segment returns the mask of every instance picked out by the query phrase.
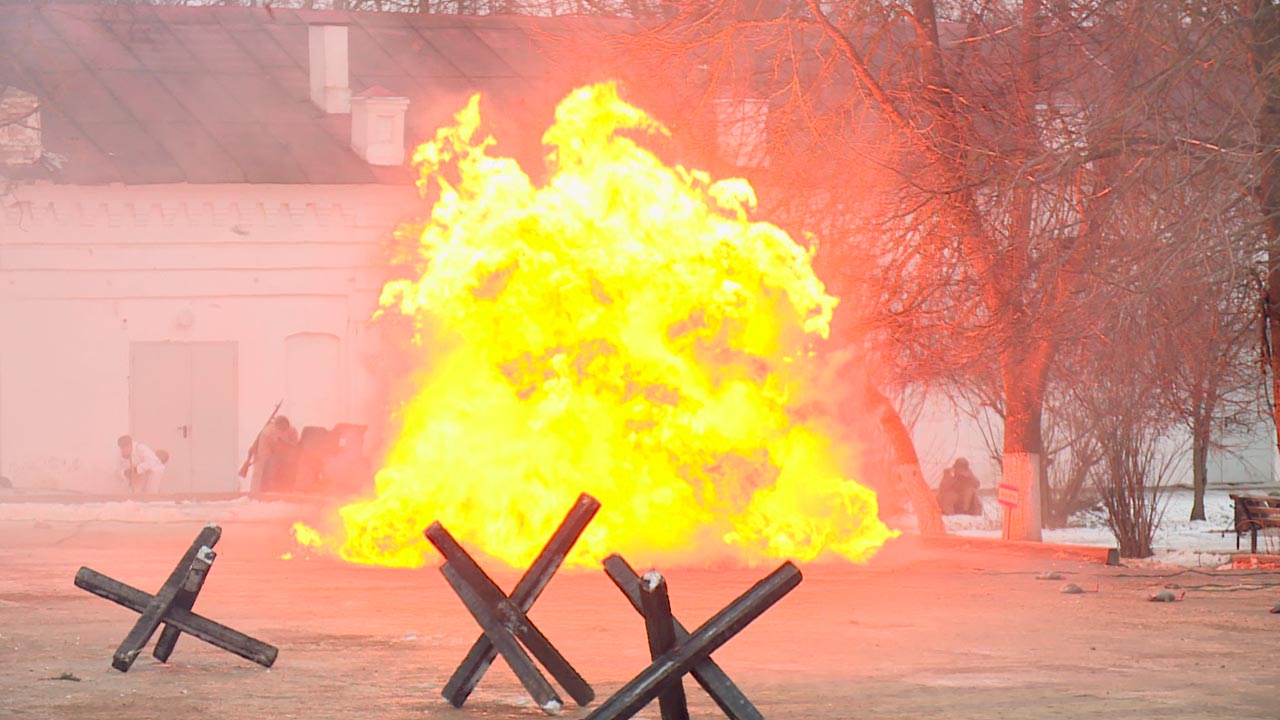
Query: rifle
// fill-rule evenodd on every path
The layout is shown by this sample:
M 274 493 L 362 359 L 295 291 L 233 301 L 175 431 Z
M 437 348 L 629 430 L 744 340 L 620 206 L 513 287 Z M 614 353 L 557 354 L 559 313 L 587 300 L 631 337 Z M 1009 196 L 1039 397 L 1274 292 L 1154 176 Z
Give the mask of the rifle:
M 283 398 L 275 407 L 249 449 L 245 460 L 239 470 L 239 476 L 242 478 L 246 477 L 249 467 L 253 463 L 256 453 L 257 448 L 262 432 L 266 430 L 274 419 L 283 403 Z

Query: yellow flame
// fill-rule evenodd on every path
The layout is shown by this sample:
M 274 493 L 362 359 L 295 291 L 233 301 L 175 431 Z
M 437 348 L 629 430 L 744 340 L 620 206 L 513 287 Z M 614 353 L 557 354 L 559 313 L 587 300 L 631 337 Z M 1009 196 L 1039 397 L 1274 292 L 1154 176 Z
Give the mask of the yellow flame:
M 835 302 L 811 270 L 810 256 L 777 226 L 749 219 L 757 198 L 744 179 L 713 181 L 708 173 L 667 166 L 620 130 L 666 133 L 656 121 L 619 98 L 612 84 L 580 88 L 562 101 L 543 140 L 551 149 L 549 182 L 538 188 L 513 160 L 489 155 L 492 138 L 476 139 L 480 121 L 478 96 L 416 153 L 422 192 L 439 194 L 418 242 L 425 269 L 419 278 L 388 283 L 380 299 L 384 310 L 413 318 L 433 359 L 420 378 L 418 393 L 402 408 L 402 430 L 376 480 L 376 497 L 348 504 L 339 511 L 344 531 L 330 539 L 297 525 L 300 544 L 335 549 L 348 561 L 396 566 L 420 566 L 431 551 L 421 531 L 437 519 L 463 542 L 516 567 L 529 564 L 582 491 L 599 498 L 603 506 L 568 560 L 570 564 L 595 563 L 610 551 L 644 559 L 814 559 L 828 551 L 862 562 L 894 534 L 879 521 L 874 493 L 841 475 L 830 439 L 791 412 L 811 338 L 826 336 Z

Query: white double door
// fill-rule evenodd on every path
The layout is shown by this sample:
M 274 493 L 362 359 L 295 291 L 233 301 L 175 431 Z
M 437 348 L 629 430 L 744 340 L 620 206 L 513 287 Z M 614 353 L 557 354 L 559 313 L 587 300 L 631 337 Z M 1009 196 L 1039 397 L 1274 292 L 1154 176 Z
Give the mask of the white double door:
M 160 487 L 151 491 L 162 493 L 226 493 L 237 491 L 238 347 L 236 342 L 133 342 L 130 348 L 130 427 L 135 439 L 157 450 L 166 450 L 170 457 Z

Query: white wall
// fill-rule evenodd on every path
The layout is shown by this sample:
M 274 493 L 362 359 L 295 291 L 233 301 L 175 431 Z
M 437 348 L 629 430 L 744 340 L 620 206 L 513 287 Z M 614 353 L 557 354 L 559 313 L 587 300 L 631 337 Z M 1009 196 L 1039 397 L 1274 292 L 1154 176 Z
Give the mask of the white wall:
M 919 417 L 912 427 L 912 435 L 926 480 L 932 486 L 937 487 L 943 469 L 951 465 L 956 457 L 967 458 L 985 489 L 999 484 L 1001 470 L 999 465 L 991 459 L 977 422 L 956 412 L 944 397 L 931 397 L 924 405 Z M 1253 433 L 1214 439 L 1231 449 L 1211 452 L 1208 463 L 1209 486 L 1250 486 L 1275 484 L 1280 481 L 1280 462 L 1275 444 L 1274 425 L 1263 420 Z M 1176 431 L 1163 440 L 1169 453 L 1181 453 L 1185 456 L 1177 468 L 1170 484 L 1191 487 L 1192 471 L 1190 464 L 1190 434 L 1184 431 Z M 997 416 L 990 420 L 998 433 L 1002 427 Z
M 956 458 L 964 457 L 984 488 L 996 487 L 1000 478 L 1000 466 L 992 460 L 979 428 L 973 420 L 957 413 L 945 398 L 931 397 L 925 401 L 918 417 L 912 425 L 911 431 L 926 482 L 932 487 L 937 487 L 944 469 L 951 466 Z
M 1277 484 L 1280 480 L 1277 474 L 1280 464 L 1277 454 L 1274 425 L 1263 420 L 1252 433 L 1224 438 L 1215 438 L 1226 446 L 1227 450 L 1211 452 L 1208 461 L 1208 485 L 1234 485 L 1249 486 Z M 1190 470 L 1188 468 L 1185 479 L 1178 479 L 1189 486 L 1191 482 Z
M 347 421 L 377 425 L 379 383 L 367 374 L 378 345 L 366 324 L 385 276 L 380 246 L 399 223 L 422 209 L 412 188 L 377 186 L 211 186 L 73 187 L 42 185 L 18 186 L 0 216 L 0 473 L 19 486 L 98 491 L 114 489 L 109 478 L 116 436 L 129 431 L 129 343 L 135 341 L 235 341 L 239 344 L 238 435 L 243 454 L 272 408 L 289 386 L 285 339 L 298 333 L 329 333 L 342 341 L 337 406 Z

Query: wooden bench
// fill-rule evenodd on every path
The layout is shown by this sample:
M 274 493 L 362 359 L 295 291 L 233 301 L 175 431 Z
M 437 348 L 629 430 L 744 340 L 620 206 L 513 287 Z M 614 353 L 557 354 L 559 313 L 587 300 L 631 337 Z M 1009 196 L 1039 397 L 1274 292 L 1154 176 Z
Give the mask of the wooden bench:
M 1249 532 L 1251 536 L 1251 553 L 1257 554 L 1257 537 L 1259 529 L 1280 529 L 1280 496 L 1255 496 L 1230 494 L 1235 504 L 1235 514 L 1234 525 L 1237 536 L 1237 550 L 1240 545 L 1240 538 L 1243 533 Z

